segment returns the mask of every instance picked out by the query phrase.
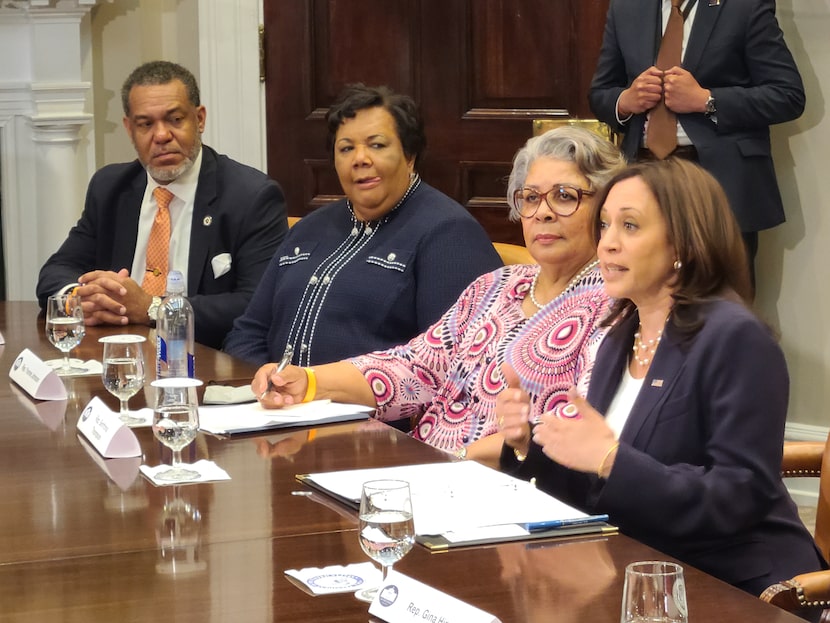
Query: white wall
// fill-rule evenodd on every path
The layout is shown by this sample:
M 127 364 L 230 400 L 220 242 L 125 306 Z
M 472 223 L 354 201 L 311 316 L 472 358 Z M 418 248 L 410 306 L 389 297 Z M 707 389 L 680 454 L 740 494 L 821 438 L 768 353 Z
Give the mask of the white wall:
M 825 271 L 830 264 L 830 223 L 826 215 L 830 209 L 830 179 L 824 147 L 830 143 L 830 124 L 826 112 L 826 87 L 830 85 L 830 2 L 826 0 L 777 0 L 777 14 L 788 44 L 795 57 L 805 83 L 807 102 L 805 113 L 799 120 L 772 128 L 774 157 L 787 215 L 787 223 L 763 234 L 760 241 L 758 307 L 761 314 L 779 330 L 791 377 L 789 430 L 793 435 L 806 437 L 826 435 L 830 400 L 830 282 Z

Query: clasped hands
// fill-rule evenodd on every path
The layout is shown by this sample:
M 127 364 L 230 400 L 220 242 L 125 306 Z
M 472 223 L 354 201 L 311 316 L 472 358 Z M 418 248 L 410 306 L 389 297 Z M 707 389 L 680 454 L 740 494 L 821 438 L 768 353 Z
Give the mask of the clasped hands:
M 629 88 L 623 91 L 618 101 L 618 112 L 621 118 L 636 114 L 644 113 L 652 109 L 663 99 L 667 108 L 677 114 L 704 112 L 710 93 L 708 89 L 703 89 L 690 72 L 678 66 L 663 71 L 652 65 L 633 80 Z
M 101 270 L 91 271 L 80 276 L 77 293 L 81 298 L 85 324 L 91 326 L 102 324 L 124 325 L 129 324 L 148 324 L 147 310 L 152 302 L 152 296 L 144 291 L 138 283 L 130 277 L 128 269 L 124 268 L 117 272 Z
M 607 425 L 603 416 L 598 412 L 572 387 L 568 390 L 569 412 L 575 407 L 578 417 L 561 417 L 553 412 L 544 413 L 532 426 L 529 395 L 519 387 L 518 377 L 509 365 L 505 364 L 501 367 L 509 387 L 499 394 L 496 403 L 496 413 L 500 430 L 506 443 L 521 455 L 528 455 L 531 442 L 539 445 L 548 458 L 568 468 L 582 472 L 597 473 L 602 469 L 604 477 L 609 472 L 616 454 L 616 441 L 614 433 Z

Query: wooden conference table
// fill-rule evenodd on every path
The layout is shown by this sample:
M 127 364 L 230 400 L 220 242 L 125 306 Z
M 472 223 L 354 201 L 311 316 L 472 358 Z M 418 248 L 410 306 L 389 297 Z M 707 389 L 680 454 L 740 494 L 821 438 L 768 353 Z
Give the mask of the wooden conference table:
M 65 403 L 37 403 L 7 378 L 13 359 L 26 347 L 45 360 L 60 356 L 47 340 L 35 302 L 0 302 L 0 329 L 7 343 L 0 347 L 0 602 L 0 622 L 217 622 L 302 621 L 329 622 L 371 620 L 366 605 L 348 594 L 311 597 L 286 579 L 284 570 L 367 561 L 357 541 L 355 513 L 316 493 L 310 496 L 291 495 L 302 488 L 294 474 L 342 469 L 446 461 L 447 456 L 375 420 L 227 439 L 200 434 L 188 459 L 211 458 L 231 475 L 231 481 L 157 488 L 137 473 L 140 460 L 156 466 L 163 453 L 148 428 L 136 430 L 144 453 L 141 458 L 104 461 L 78 439 L 75 422 L 93 394 L 118 407 L 97 376 L 66 379 L 69 398 Z M 667 557 L 621 534 L 611 537 L 498 545 L 433 554 L 417 545 L 395 569 L 493 614 L 504 622 L 619 622 L 624 565 L 632 561 Z M 800 620 L 688 566 L 686 575 L 690 622 L 796 622 Z M 196 375 L 204 381 L 241 383 L 251 377 L 254 368 L 210 348 L 197 347 Z M 101 358 L 100 336 L 116 332 L 150 333 L 147 328 L 89 328 L 82 344 L 71 355 L 85 359 Z M 129 402 L 134 409 L 144 405 L 141 392 Z

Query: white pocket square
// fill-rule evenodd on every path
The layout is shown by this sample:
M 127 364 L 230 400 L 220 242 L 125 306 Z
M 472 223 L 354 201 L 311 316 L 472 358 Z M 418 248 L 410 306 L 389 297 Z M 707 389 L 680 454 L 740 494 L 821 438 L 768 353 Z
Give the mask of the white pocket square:
M 217 279 L 230 271 L 232 260 L 230 253 L 222 253 L 212 258 L 211 263 L 215 279 Z

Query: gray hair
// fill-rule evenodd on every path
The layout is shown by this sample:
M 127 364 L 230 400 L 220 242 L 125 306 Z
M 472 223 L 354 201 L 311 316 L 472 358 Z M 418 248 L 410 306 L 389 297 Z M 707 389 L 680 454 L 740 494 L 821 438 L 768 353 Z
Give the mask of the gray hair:
M 563 126 L 548 131 L 541 135 L 530 138 L 526 143 L 515 155 L 507 189 L 507 200 L 510 207 L 510 220 L 516 221 L 520 220 L 519 212 L 513 201 L 514 191 L 523 188 L 531 165 L 539 158 L 548 158 L 575 163 L 581 174 L 589 180 L 590 190 L 598 191 L 626 164 L 623 154 L 610 141 L 591 131 L 573 126 Z
M 200 106 L 200 92 L 195 78 L 191 72 L 179 64 L 166 61 L 152 61 L 143 64 L 135 69 L 124 82 L 121 92 L 122 104 L 125 115 L 130 116 L 129 97 L 131 89 L 135 86 L 164 85 L 174 80 L 180 80 L 185 86 L 190 103 L 195 107 Z

